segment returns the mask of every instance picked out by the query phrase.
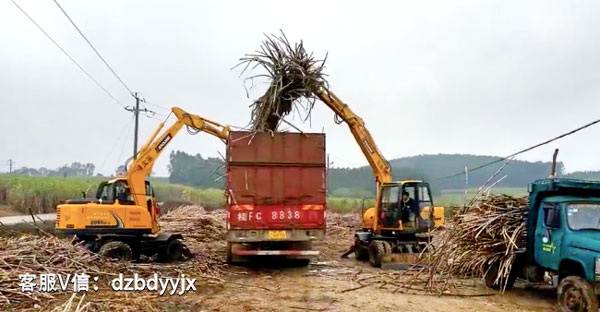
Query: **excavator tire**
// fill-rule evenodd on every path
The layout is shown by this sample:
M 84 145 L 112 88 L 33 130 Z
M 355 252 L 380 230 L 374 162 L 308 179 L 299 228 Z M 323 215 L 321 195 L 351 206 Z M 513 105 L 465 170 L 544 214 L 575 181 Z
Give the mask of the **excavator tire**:
M 391 261 L 392 247 L 392 246 L 389 242 L 385 241 L 383 241 L 384 250 L 384 254 L 382 258 L 382 262 L 387 262 Z
M 98 254 L 103 257 L 114 259 L 116 259 L 119 261 L 129 261 L 133 258 L 133 253 L 131 247 L 127 243 L 120 241 L 111 241 L 102 245 L 99 250 Z
M 158 262 L 171 262 L 179 260 L 182 256 L 184 252 L 184 245 L 180 239 L 171 239 L 168 243 L 165 249 L 159 252 L 158 257 Z
M 377 240 L 373 240 L 369 245 L 368 253 L 369 255 L 369 263 L 374 267 L 381 267 L 386 251 L 385 248 L 385 242 Z
M 360 261 L 364 261 L 369 260 L 369 254 L 368 249 L 362 246 L 358 237 L 356 237 L 355 240 L 354 247 L 354 251 L 355 259 Z
M 385 255 L 390 255 L 392 252 L 392 246 L 389 242 L 385 241 L 383 241 L 383 243 L 385 250 Z

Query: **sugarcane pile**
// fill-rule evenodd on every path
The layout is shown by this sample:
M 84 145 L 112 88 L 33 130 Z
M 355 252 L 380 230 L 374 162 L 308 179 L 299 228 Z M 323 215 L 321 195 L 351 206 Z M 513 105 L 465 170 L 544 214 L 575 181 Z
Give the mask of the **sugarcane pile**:
M 162 229 L 168 232 L 179 233 L 185 233 L 185 238 L 201 242 L 205 242 L 224 241 L 226 231 L 225 220 L 226 212 L 222 210 L 206 211 L 203 207 L 194 205 L 184 205 L 170 211 L 166 214 L 160 217 L 160 222 Z
M 50 235 L 40 236 L 26 234 L 19 236 L 3 237 L 0 241 L 0 286 L 0 307 L 24 308 L 30 305 L 39 304 L 56 299 L 57 294 L 50 292 L 20 292 L 18 275 L 32 274 L 36 275 L 42 273 L 51 273 L 64 276 L 84 273 L 100 277 L 107 277 L 115 274 L 110 272 L 129 272 L 127 265 L 121 263 L 107 262 L 80 245 L 74 244 L 69 240 Z
M 257 67 L 261 67 L 266 72 L 249 77 L 244 80 L 253 82 L 258 78 L 267 78 L 270 82 L 266 93 L 257 99 L 251 106 L 253 107 L 251 121 L 252 129 L 256 131 L 276 131 L 282 118 L 294 110 L 307 112 L 305 119 L 310 116 L 310 112 L 316 100 L 315 93 L 325 82 L 323 70 L 326 58 L 322 60 L 315 59 L 312 54 L 307 53 L 302 42 L 292 45 L 283 33 L 279 36 L 272 35 L 266 37 L 261 46 L 259 51 L 246 55 L 240 59 L 240 63 L 236 66 L 243 66 L 242 74 Z
M 86 310 L 99 310 L 116 309 L 124 311 L 154 310 L 147 299 L 156 298 L 155 294 L 121 294 L 105 289 L 110 281 L 120 273 L 131 277 L 135 272 L 142 276 L 150 276 L 155 273 L 167 277 L 175 277 L 182 273 L 197 278 L 202 287 L 220 285 L 225 281 L 221 278 L 228 273 L 223 262 L 225 253 L 225 211 L 207 211 L 197 206 L 182 206 L 159 219 L 164 230 L 179 233 L 184 233 L 185 243 L 191 250 L 194 255 L 190 260 L 183 262 L 166 263 L 144 262 L 116 262 L 101 257 L 70 239 L 60 238 L 45 232 L 40 235 L 22 234 L 7 232 L 0 239 L 0 311 L 11 310 L 53 310 L 50 308 L 75 300 L 74 308 L 81 297 L 71 297 L 72 293 L 64 292 L 41 292 L 36 288 L 34 292 L 21 292 L 19 275 L 28 274 L 34 275 L 39 279 L 39 274 L 50 273 L 65 277 L 83 273 L 99 278 L 100 292 L 94 292 L 94 297 L 88 296 L 81 305 L 86 305 Z M 112 298 L 109 302 L 101 297 L 107 294 Z M 110 291 L 103 294 L 103 290 Z
M 192 205 L 185 205 L 177 208 L 160 217 L 160 222 L 162 230 L 173 233 L 183 233 L 186 245 L 191 251 L 195 255 L 194 262 L 206 270 L 216 270 L 222 273 L 223 262 L 226 250 L 226 227 L 225 222 L 226 214 L 225 210 L 206 211 L 203 207 Z
M 451 288 L 455 277 L 481 277 L 487 274 L 493 274 L 494 282 L 501 290 L 505 289 L 518 250 L 525 247 L 526 231 L 526 223 L 528 202 L 527 197 L 516 198 L 506 195 L 488 195 L 483 197 L 475 199 L 448 222 L 447 229 L 441 231 L 431 245 L 428 252 L 422 253 L 417 266 L 418 272 L 403 285 L 410 288 L 420 283 L 426 290 L 442 293 Z

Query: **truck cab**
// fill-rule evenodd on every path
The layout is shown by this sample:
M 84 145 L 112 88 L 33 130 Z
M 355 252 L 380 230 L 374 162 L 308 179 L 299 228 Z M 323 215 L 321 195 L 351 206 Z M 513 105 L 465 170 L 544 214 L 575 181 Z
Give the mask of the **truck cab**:
M 544 279 L 558 286 L 558 304 L 561 311 L 597 311 L 600 280 L 600 182 L 552 178 L 535 181 L 528 186 L 529 195 L 528 226 L 527 246 L 524 260 L 527 266 L 535 269 L 523 270 L 531 273 L 526 278 L 532 280 Z

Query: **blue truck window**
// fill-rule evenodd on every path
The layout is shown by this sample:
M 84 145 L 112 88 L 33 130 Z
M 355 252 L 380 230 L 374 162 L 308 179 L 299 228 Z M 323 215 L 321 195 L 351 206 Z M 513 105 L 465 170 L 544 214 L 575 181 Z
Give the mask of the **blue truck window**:
M 558 209 L 558 205 L 554 203 L 543 203 L 542 207 L 544 211 L 544 223 L 546 227 L 557 228 L 561 227 L 560 226 L 560 210 Z
M 590 203 L 571 203 L 567 205 L 567 223 L 569 227 L 573 230 L 600 230 L 600 204 Z

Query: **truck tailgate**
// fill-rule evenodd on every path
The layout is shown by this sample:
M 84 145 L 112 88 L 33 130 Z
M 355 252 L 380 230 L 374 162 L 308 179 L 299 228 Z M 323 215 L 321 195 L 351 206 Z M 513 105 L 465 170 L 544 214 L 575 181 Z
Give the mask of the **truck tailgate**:
M 232 130 L 227 147 L 227 186 L 228 196 L 227 205 L 229 213 L 228 221 L 231 228 L 246 229 L 315 228 L 325 228 L 326 193 L 325 134 L 277 133 L 255 133 Z

